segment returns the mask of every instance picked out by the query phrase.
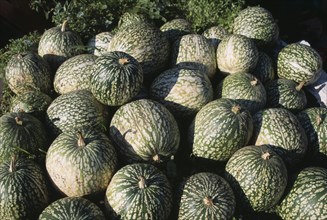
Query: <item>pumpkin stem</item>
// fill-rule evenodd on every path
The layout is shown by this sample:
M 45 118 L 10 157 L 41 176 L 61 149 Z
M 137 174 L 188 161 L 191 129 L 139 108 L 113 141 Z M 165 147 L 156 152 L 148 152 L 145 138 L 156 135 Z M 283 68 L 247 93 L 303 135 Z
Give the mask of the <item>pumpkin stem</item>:
M 154 162 L 160 162 L 161 160 L 159 154 L 157 154 L 152 157 L 152 158 Z
M 269 160 L 271 155 L 270 154 L 269 152 L 265 152 L 262 154 L 262 158 L 265 160 Z
M 127 58 L 120 58 L 118 61 L 120 65 L 124 65 L 129 63 L 129 59 Z
M 23 123 L 22 119 L 18 116 L 15 117 L 16 124 L 20 125 L 24 124 Z
M 296 86 L 296 90 L 299 91 L 302 89 L 305 83 L 306 82 L 300 82 L 299 85 Z
M 323 120 L 322 121 L 322 116 L 321 115 L 317 115 L 316 120 L 317 125 L 319 126 L 322 122 Z
M 211 197 L 207 196 L 203 199 L 204 204 L 208 206 L 213 206 L 213 201 Z
M 240 105 L 236 105 L 232 107 L 232 112 L 236 113 L 234 114 L 239 114 L 240 113 L 241 107 Z
M 16 155 L 12 156 L 10 163 L 9 169 L 9 173 L 10 171 L 11 173 L 16 171 L 16 156 L 14 156 Z
M 78 136 L 78 140 L 77 143 L 79 147 L 85 147 L 86 146 L 84 137 L 83 136 L 81 132 L 79 131 L 77 132 Z
M 256 86 L 258 83 L 258 79 L 257 78 L 253 78 L 255 79 L 251 80 L 251 82 L 250 82 L 252 86 Z
M 144 176 L 139 176 L 139 180 L 138 185 L 140 189 L 143 189 L 147 187 L 146 182 L 146 180 Z
M 67 27 L 68 22 L 69 21 L 65 20 L 64 21 L 62 24 L 61 28 L 61 32 L 65 32 Z

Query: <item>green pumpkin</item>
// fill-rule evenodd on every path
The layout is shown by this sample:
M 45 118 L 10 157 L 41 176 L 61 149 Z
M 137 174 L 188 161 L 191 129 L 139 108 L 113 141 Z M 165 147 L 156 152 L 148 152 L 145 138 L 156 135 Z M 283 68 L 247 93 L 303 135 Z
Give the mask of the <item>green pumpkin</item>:
M 246 213 L 266 211 L 276 205 L 282 197 L 287 185 L 288 177 L 287 169 L 282 158 L 266 145 L 257 146 L 251 145 L 237 150 L 228 161 L 225 168 L 225 177 L 233 189 L 235 194 L 238 208 Z
M 124 52 L 116 51 L 112 51 L 114 52 L 109 52 L 95 60 L 90 80 L 91 86 L 91 90 L 94 96 L 102 103 L 106 105 L 113 106 L 119 106 L 124 104 L 130 101 L 140 92 L 143 81 L 143 71 L 140 64 L 135 58 Z
M 114 34 L 110 32 L 105 31 L 97 34 L 88 41 L 87 45 L 89 48 L 89 52 L 97 56 L 100 56 L 106 53 L 107 51 L 108 45 Z
M 70 197 L 75 196 L 95 195 L 97 193 L 105 191 L 109 182 L 117 168 L 117 157 L 115 149 L 108 137 L 102 132 L 94 130 L 91 128 L 86 127 L 76 130 L 72 130 L 69 132 L 62 133 L 53 141 L 46 154 L 46 168 L 50 178 L 58 190 L 63 194 Z
M 184 35 L 193 33 L 192 26 L 190 22 L 184 19 L 180 18 L 176 18 L 166 22 L 160 27 L 160 29 L 166 36 L 172 45 L 174 42 Z
M 203 172 L 194 174 L 187 178 L 182 190 L 182 195 L 180 200 L 178 220 L 200 219 L 231 219 L 234 213 L 236 206 L 236 202 L 233 190 L 227 181 L 220 176 L 216 174 L 207 172 Z
M 45 208 L 39 216 L 38 220 L 64 220 L 68 219 L 99 220 L 105 220 L 104 214 L 100 208 L 94 203 L 89 200 L 82 197 L 64 197 L 53 202 Z
M 277 74 L 276 75 L 275 65 L 273 60 L 267 53 L 260 51 L 259 52 L 259 56 L 257 64 L 255 68 L 251 73 L 253 75 L 259 80 L 261 81 L 259 82 L 265 83 L 274 79 L 275 79 Z
M 172 189 L 170 183 L 165 175 L 157 168 L 154 165 L 142 163 L 136 163 L 127 165 L 118 170 L 113 177 L 108 186 L 105 197 L 107 211 L 108 209 L 112 216 L 119 216 L 120 219 L 126 219 L 133 220 L 139 219 L 168 220 L 172 209 Z
M 34 161 L 30 159 L 17 157 L 13 156 L 12 158 L 0 163 L 0 217 L 3 219 L 8 219 L 31 220 L 37 219 L 42 210 L 49 204 L 49 195 L 44 172 Z
M 229 34 L 227 30 L 224 27 L 220 26 L 213 26 L 205 30 L 202 34 L 202 35 L 206 37 L 214 47 L 216 52 L 218 46 L 222 39 L 228 35 Z

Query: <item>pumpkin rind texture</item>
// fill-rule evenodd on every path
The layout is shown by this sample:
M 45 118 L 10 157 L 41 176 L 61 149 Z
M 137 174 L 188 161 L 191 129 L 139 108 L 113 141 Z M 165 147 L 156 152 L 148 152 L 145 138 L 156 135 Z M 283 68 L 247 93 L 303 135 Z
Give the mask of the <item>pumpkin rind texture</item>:
M 161 26 L 160 29 L 166 36 L 170 43 L 174 43 L 177 40 L 184 35 L 193 33 L 192 26 L 190 22 L 184 19 L 179 18 L 177 19 L 173 19 L 169 21 L 168 21 Z
M 266 145 L 257 146 L 251 145 L 240 149 L 236 152 L 233 155 L 228 161 L 225 168 L 225 177 L 233 189 L 235 194 L 237 203 L 239 208 L 244 211 L 250 213 L 254 211 L 267 211 L 279 202 L 287 186 L 288 176 L 286 165 L 284 163 L 282 158 Z
M 222 39 L 228 35 L 230 34 L 228 32 L 224 27 L 220 26 L 213 26 L 205 30 L 202 34 L 202 35 L 206 37 L 214 47 L 216 53 L 217 48 Z
M 107 209 L 111 211 L 114 216 L 118 216 L 122 219 L 128 219 L 132 220 L 137 219 L 146 219 L 161 220 L 169 219 L 172 207 L 172 189 L 170 183 L 165 175 L 157 168 L 154 165 L 142 163 L 134 163 L 123 167 L 117 171 L 110 182 L 106 192 L 105 200 Z
M 124 52 L 116 51 L 108 52 L 95 60 L 95 62 L 90 80 L 91 84 L 91 90 L 94 96 L 102 103 L 106 105 L 113 106 L 119 106 L 124 104 L 131 100 L 140 92 L 143 81 L 143 71 L 141 66 L 135 58 Z
M 227 181 L 220 176 L 216 174 L 207 172 L 200 172 L 192 175 L 187 179 L 183 188 L 179 209 L 179 213 L 178 220 L 201 219 L 231 219 L 234 213 L 236 206 L 236 202 L 233 190 Z
M 95 35 L 95 36 L 90 39 L 89 40 L 87 44 L 89 48 L 89 52 L 97 56 L 100 56 L 106 53 L 108 48 L 109 43 L 112 38 L 114 34 L 113 34 L 109 32 L 102 32 Z
M 39 220 L 60 219 L 64 220 L 65 219 L 72 219 L 95 220 L 105 220 L 104 214 L 100 208 L 95 204 L 89 200 L 82 197 L 64 197 L 53 202 L 44 209 L 40 215 L 38 219 Z
M 126 104 L 120 107 L 115 113 L 112 118 L 109 130 L 110 136 L 115 143 L 119 152 L 127 162 L 142 162 L 146 161 L 151 162 L 160 162 L 168 159 L 176 153 L 179 147 L 180 137 L 179 129 L 176 121 L 172 114 L 168 110 L 168 109 L 158 102 L 148 99 L 140 99 Z
M 310 46 L 299 43 L 293 43 L 287 45 L 283 48 L 282 48 L 278 54 L 277 67 L 277 74 L 279 78 L 284 78 L 292 80 L 298 83 L 304 82 L 304 85 L 308 85 L 312 84 L 317 81 L 321 74 L 322 64 L 322 60 L 318 52 Z
M 49 203 L 49 194 L 45 174 L 43 171 L 33 160 L 25 158 L 13 158 L 11 161 L 9 157 L 5 162 L 0 163 L 0 218 L 5 219 L 33 220 L 35 220 L 42 211 Z

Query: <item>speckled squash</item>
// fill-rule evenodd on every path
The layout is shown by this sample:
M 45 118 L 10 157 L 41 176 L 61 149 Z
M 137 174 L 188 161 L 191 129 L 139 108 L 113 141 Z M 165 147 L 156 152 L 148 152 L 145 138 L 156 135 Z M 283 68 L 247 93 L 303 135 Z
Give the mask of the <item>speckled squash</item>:
M 53 27 L 49 29 L 44 31 L 39 42 L 38 49 L 38 54 L 46 60 L 49 64 L 54 73 L 62 63 L 69 58 L 82 53 L 81 47 L 83 46 L 82 40 L 78 33 L 73 31 L 69 29 L 67 21 L 64 21 L 61 26 Z
M 32 220 L 37 219 L 42 210 L 49 204 L 49 195 L 44 172 L 33 160 L 25 158 L 17 158 L 14 156 L 10 161 L 10 158 L 4 162 L 0 163 L 0 218 L 5 219 Z
M 143 70 L 145 77 L 150 78 L 159 71 L 159 72 L 166 68 L 167 63 L 168 64 L 170 53 L 170 45 L 168 40 L 164 34 L 156 27 L 145 22 L 138 22 L 133 25 L 129 25 L 125 27 L 121 27 L 113 37 L 110 42 L 108 47 L 108 51 L 121 51 L 126 53 L 130 55 L 136 59 L 140 64 Z
M 289 190 L 286 195 L 281 202 L 277 209 L 277 212 L 281 218 L 286 219 L 292 220 L 303 219 L 325 219 L 327 215 L 327 169 L 320 167 L 306 167 L 294 176 L 294 181 L 290 182 L 291 185 Z
M 61 95 L 54 99 L 50 105 L 47 110 L 47 126 L 49 127 L 49 131 L 55 136 L 59 135 L 62 132 L 68 131 L 80 127 L 87 126 L 104 131 L 108 124 L 108 109 L 95 98 L 90 91 L 84 90 L 77 90 Z
M 105 220 L 104 212 L 99 208 L 96 204 L 85 198 L 81 197 L 66 197 L 56 200 L 49 205 L 43 210 L 38 219 L 40 220 L 59 219 L 57 220 L 72 219 L 95 220 Z
M 217 98 L 226 98 L 236 100 L 239 102 L 242 107 L 247 108 L 253 115 L 258 111 L 263 109 L 266 105 L 267 98 L 266 95 L 266 91 L 264 85 L 255 77 L 251 74 L 247 73 L 235 73 L 228 76 L 224 78 L 222 82 L 218 84 L 217 91 Z
M 303 88 L 303 83 L 298 84 L 295 82 L 291 80 L 285 79 L 277 79 L 269 81 L 265 84 L 265 88 L 267 95 L 267 107 L 282 107 L 287 109 L 295 113 L 300 111 L 306 108 L 307 104 L 307 100 L 306 95 L 302 88 Z
M 227 181 L 220 176 L 216 174 L 207 172 L 202 172 L 191 175 L 186 181 L 183 190 L 179 207 L 179 213 L 178 220 L 201 219 L 231 219 L 233 216 L 235 210 L 236 204 L 234 193 L 231 187 Z
M 232 26 L 233 30 L 233 34 L 238 34 L 243 35 L 253 40 L 259 48 L 271 48 L 277 42 L 279 35 L 279 29 L 277 24 L 271 13 L 265 8 L 258 6 L 253 7 L 248 7 L 239 12 L 239 13 L 235 18 Z
M 96 56 L 100 56 L 106 53 L 109 43 L 112 38 L 114 34 L 110 32 L 102 32 L 97 34 L 88 41 L 87 46 L 89 47 L 88 49 L 90 53 L 96 55 Z
M 115 143 L 119 152 L 120 152 L 123 158 L 128 162 L 146 161 L 151 162 L 160 162 L 168 159 L 176 153 L 179 147 L 180 137 L 179 129 L 176 121 L 172 114 L 161 103 L 148 99 L 140 99 L 126 104 L 122 106 L 115 112 L 111 121 L 109 132 L 110 132 L 110 136 Z
M 91 76 L 90 80 L 92 94 L 102 103 L 106 105 L 113 106 L 119 106 L 124 104 L 133 99 L 140 91 L 143 81 L 143 71 L 139 62 L 135 58 L 128 54 L 124 52 L 118 51 L 112 51 L 96 59 Z
M 202 35 L 198 34 L 189 34 L 182 36 L 179 40 L 175 41 L 172 47 L 172 51 L 171 66 L 173 67 L 177 66 L 178 67 L 189 67 L 196 68 L 206 73 L 210 79 L 214 78 L 217 69 L 214 46 Z
M 265 145 L 258 146 L 250 145 L 236 151 L 228 161 L 225 168 L 225 177 L 233 189 L 234 191 L 238 207 L 244 212 L 250 213 L 254 211 L 266 211 L 278 203 L 282 196 L 287 186 L 288 176 L 287 169 L 281 157 L 272 150 L 272 149 Z
M 286 165 L 291 168 L 300 163 L 305 155 L 307 150 L 308 141 L 304 130 L 302 126 L 295 115 L 288 110 L 283 108 L 267 108 L 256 113 L 253 117 L 254 132 L 253 133 L 253 140 L 255 145 L 261 145 L 265 144 L 268 145 L 282 157 Z
M 41 91 L 45 93 L 50 94 L 52 90 L 52 83 L 50 73 L 50 68 L 46 61 L 40 56 L 34 52 L 27 52 L 25 53 L 19 53 L 11 57 L 5 68 L 5 77 L 9 87 L 15 94 L 20 94 L 32 90 L 37 91 L 35 90 Z
M 205 105 L 213 99 L 213 92 L 212 85 L 206 73 L 199 71 L 201 70 L 182 68 L 173 68 L 165 71 L 155 78 L 150 88 L 150 94 L 153 99 L 158 101 L 167 107 L 170 112 L 174 115 L 176 119 L 183 118 L 190 118 L 194 117 L 197 112 Z
M 58 94 L 64 94 L 73 91 L 85 89 L 91 91 L 90 81 L 92 70 L 93 65 L 97 57 L 95 55 L 87 54 L 81 54 L 70 58 L 63 62 L 57 70 L 55 74 L 53 85 L 55 90 Z
M 260 51 L 259 52 L 259 58 L 257 64 L 255 68 L 251 73 L 253 75 L 263 83 L 265 83 L 274 79 L 275 79 L 277 74 L 276 75 L 275 65 L 273 60 L 267 53 Z
M 29 156 L 29 154 L 36 156 L 40 156 L 42 152 L 38 149 L 47 150 L 47 136 L 46 131 L 41 121 L 29 114 L 24 112 L 20 112 L 16 113 L 12 112 L 8 112 L 0 117 L 0 163 L 1 163 L 9 159 L 14 154 L 24 157 Z
M 277 67 L 277 74 L 279 78 L 284 78 L 292 80 L 298 83 L 304 82 L 305 85 L 309 85 L 317 81 L 321 74 L 322 64 L 322 60 L 320 56 L 316 50 L 309 46 L 304 44 L 298 43 L 287 44 L 284 48 L 282 48 L 278 54 Z
M 220 26 L 213 26 L 205 30 L 202 34 L 204 36 L 209 40 L 214 47 L 216 53 L 216 51 L 218 46 L 222 39 L 228 35 L 229 35 L 229 33 L 224 27 Z
M 70 197 L 92 195 L 105 191 L 113 175 L 117 168 L 117 157 L 115 148 L 107 136 L 103 133 L 92 129 L 92 128 L 85 127 L 76 130 L 72 130 L 69 132 L 61 133 L 52 143 L 47 152 L 45 162 L 47 171 L 51 180 L 59 191 L 63 194 Z
M 172 189 L 170 183 L 165 175 L 157 168 L 154 165 L 142 163 L 134 163 L 123 167 L 117 171 L 110 182 L 106 192 L 105 198 L 107 210 L 110 210 L 112 216 L 119 216 L 120 219 L 125 219 L 134 220 L 138 219 L 161 220 L 168 220 L 172 209 Z
M 189 129 L 189 133 L 192 146 L 192 154 L 197 157 L 218 161 L 225 162 L 232 156 L 234 152 L 243 147 L 246 146 L 252 135 L 252 131 L 253 127 L 251 113 L 246 109 L 241 107 L 237 101 L 228 99 L 217 99 L 210 102 L 203 107 L 196 115 L 193 123 Z
M 323 159 L 324 158 L 326 165 L 327 163 L 326 159 L 327 157 L 327 109 L 323 107 L 311 107 L 303 110 L 296 115 L 299 121 L 304 129 L 306 134 L 308 138 L 308 155 L 310 159 L 316 160 L 320 153 Z
M 257 64 L 259 58 L 259 54 L 258 49 L 254 42 L 250 39 L 242 35 L 234 34 L 230 34 L 221 40 L 218 46 L 216 54 L 217 61 L 217 65 L 220 72 L 226 75 L 237 73 L 246 72 L 252 72 L 255 68 Z
M 129 12 L 125 12 L 120 16 L 117 27 L 120 29 L 126 28 L 128 26 L 133 25 L 139 23 L 145 23 L 150 25 L 154 25 L 153 21 L 144 13 Z
M 177 40 L 184 35 L 193 33 L 192 26 L 190 22 L 186 20 L 181 18 L 176 18 L 178 19 L 173 19 L 164 23 L 160 28 L 160 29 L 166 36 L 170 42 L 171 43 L 175 42 Z

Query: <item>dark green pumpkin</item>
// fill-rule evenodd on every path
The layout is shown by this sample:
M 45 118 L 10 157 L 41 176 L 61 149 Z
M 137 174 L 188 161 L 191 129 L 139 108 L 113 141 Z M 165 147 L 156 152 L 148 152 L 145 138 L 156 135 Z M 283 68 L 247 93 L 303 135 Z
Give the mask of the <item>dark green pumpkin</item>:
M 94 96 L 102 103 L 106 105 L 113 106 L 119 106 L 124 104 L 131 100 L 140 92 L 143 81 L 143 71 L 140 64 L 135 58 L 124 52 L 117 51 L 113 51 L 105 54 L 96 59 L 94 63 L 90 80 L 91 86 L 91 90 Z

